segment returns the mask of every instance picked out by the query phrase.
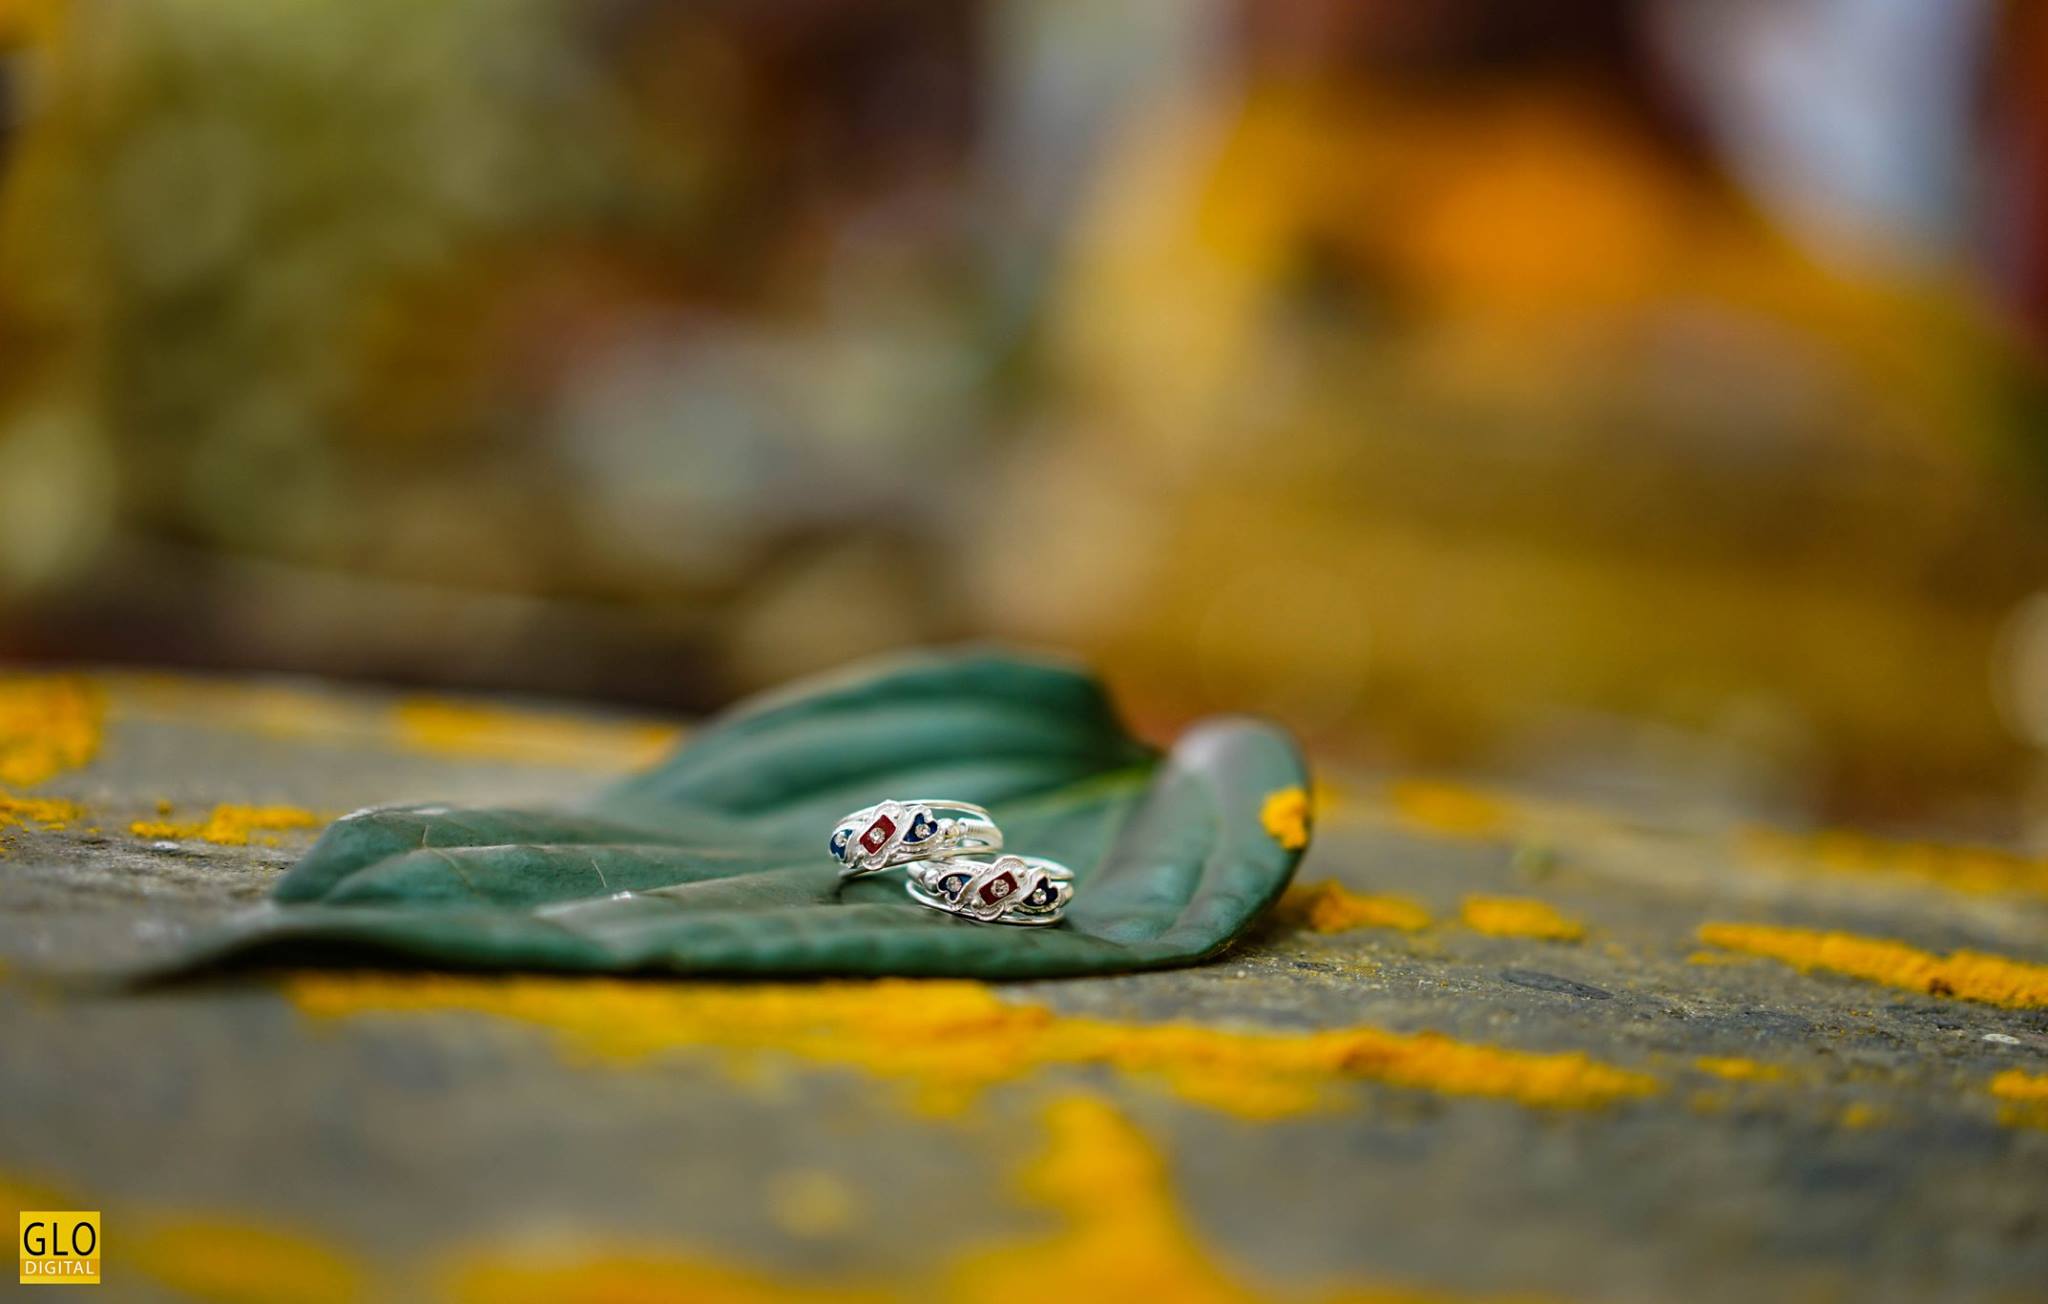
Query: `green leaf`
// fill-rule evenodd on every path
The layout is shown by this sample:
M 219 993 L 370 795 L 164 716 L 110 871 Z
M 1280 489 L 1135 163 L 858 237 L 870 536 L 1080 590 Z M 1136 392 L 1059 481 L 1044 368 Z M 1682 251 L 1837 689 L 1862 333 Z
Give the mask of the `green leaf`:
M 696 732 L 670 760 L 575 807 L 557 810 L 461 809 L 424 805 L 363 811 L 336 822 L 275 888 L 275 901 L 201 944 L 186 964 L 375 961 L 458 967 L 741 974 L 957 975 L 1002 978 L 1102 973 L 1193 962 L 1226 947 L 1281 893 L 1300 855 L 1268 833 L 1261 815 L 1268 796 L 1307 784 L 1301 756 L 1285 733 L 1260 721 L 1225 718 L 1193 727 L 1164 758 L 1128 736 L 1097 681 L 1065 665 L 986 654 L 949 654 L 893 660 L 799 685 L 740 706 Z M 1034 929 L 977 924 L 924 908 L 906 897 L 901 870 L 841 884 L 824 842 L 843 814 L 887 797 L 965 800 L 991 808 L 1012 851 L 1055 858 L 1076 870 L 1076 894 L 1062 924 Z

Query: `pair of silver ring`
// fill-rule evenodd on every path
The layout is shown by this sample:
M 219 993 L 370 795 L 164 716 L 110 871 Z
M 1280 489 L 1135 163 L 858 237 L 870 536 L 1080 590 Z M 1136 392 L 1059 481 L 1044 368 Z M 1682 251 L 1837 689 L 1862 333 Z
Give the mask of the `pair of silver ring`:
M 1071 870 L 1049 859 L 1009 854 L 989 857 L 1003 848 L 1003 834 L 986 809 L 970 803 L 925 799 L 908 801 L 886 800 L 847 815 L 835 827 L 827 845 L 845 880 L 906 865 L 908 894 L 922 905 L 978 922 L 1038 926 L 1058 923 L 1073 893 Z

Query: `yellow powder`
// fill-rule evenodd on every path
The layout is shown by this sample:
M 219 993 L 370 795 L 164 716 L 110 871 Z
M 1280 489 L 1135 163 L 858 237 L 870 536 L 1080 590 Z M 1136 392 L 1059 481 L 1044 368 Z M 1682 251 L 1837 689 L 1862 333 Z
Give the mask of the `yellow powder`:
M 401 746 L 431 754 L 564 766 L 637 767 L 658 761 L 679 740 L 681 730 L 671 725 L 640 722 L 607 722 L 566 715 L 504 709 L 477 704 L 417 698 L 400 704 L 392 712 L 393 727 Z
M 854 1224 L 860 1204 L 858 1192 L 835 1174 L 822 1170 L 808 1169 L 779 1174 L 768 1183 L 769 1214 L 780 1228 L 792 1235 L 811 1238 L 827 1237 L 843 1232 Z
M 1291 787 L 1268 794 L 1261 807 L 1261 823 L 1266 832 L 1286 850 L 1301 850 L 1309 844 L 1311 823 L 1311 806 L 1308 794 L 1301 787 Z
M 127 1260 L 158 1282 L 190 1297 L 232 1304 L 246 1300 L 252 1304 L 285 1298 L 310 1304 L 368 1298 L 358 1269 L 334 1250 L 298 1234 L 232 1220 L 181 1216 L 146 1219 L 134 1232 L 116 1234 L 109 1256 L 109 1270 L 118 1270 Z
M 202 723 L 208 728 L 246 732 L 273 738 L 307 738 L 374 742 L 389 734 L 388 712 L 349 697 L 276 681 L 190 677 L 169 674 L 123 672 L 102 677 L 111 695 L 111 710 L 118 718 L 177 724 Z
M 1472 789 L 1445 783 L 1410 780 L 1395 783 L 1388 791 L 1388 800 L 1398 818 L 1418 831 L 1434 835 L 1480 839 L 1494 839 L 1505 834 L 1514 813 L 1512 805 L 1503 799 Z
M 62 829 L 84 816 L 84 808 L 73 802 L 57 799 L 20 798 L 0 790 L 0 830 L 22 826 L 31 822 L 51 830 Z
M 1994 1077 L 1990 1085 L 1992 1094 L 2003 1099 L 2048 1105 L 2048 1074 L 2035 1075 L 2016 1068 L 2007 1070 Z
M 1364 927 L 1392 928 L 1412 932 L 1427 928 L 1432 918 L 1422 905 L 1403 896 L 1355 894 L 1336 881 L 1324 881 L 1289 888 L 1275 908 L 1277 919 L 1326 934 Z
M 1013 1178 L 1020 1201 L 1052 1220 L 1051 1228 L 988 1244 L 960 1246 L 944 1235 L 934 1240 L 932 1262 L 926 1272 L 898 1282 L 814 1283 L 731 1266 L 712 1259 L 660 1251 L 551 1254 L 530 1249 L 476 1253 L 457 1260 L 445 1279 L 455 1300 L 545 1304 L 677 1298 L 726 1304 L 799 1304 L 910 1298 L 954 1304 L 1042 1304 L 1045 1300 L 1171 1302 L 1175 1304 L 1253 1304 L 1268 1299 L 1307 1304 L 1447 1304 L 1451 1296 L 1367 1285 L 1281 1294 L 1249 1284 L 1209 1253 L 1179 1203 L 1165 1158 L 1150 1140 L 1104 1101 L 1077 1093 L 1056 1098 L 1042 1112 L 1047 1137 L 1042 1151 Z
M 1802 835 L 1760 829 L 1747 832 L 1742 843 L 1750 855 L 1840 874 L 1912 877 L 1968 893 L 2020 892 L 2048 895 L 2048 860 L 1993 848 L 1889 840 L 1837 829 Z
M 681 734 L 676 726 L 656 722 L 595 720 L 568 713 L 500 708 L 478 703 L 422 698 L 387 706 L 273 682 L 205 679 L 156 674 L 119 674 L 102 677 L 112 696 L 112 709 L 120 718 L 190 724 L 197 721 L 212 729 L 241 731 L 267 736 L 395 747 L 440 755 L 617 771 L 658 760 Z
M 579 1056 L 627 1062 L 663 1052 L 704 1048 L 722 1053 L 728 1066 L 743 1074 L 765 1055 L 854 1068 L 910 1088 L 913 1104 L 935 1113 L 958 1113 L 987 1088 L 1052 1068 L 1104 1066 L 1156 1082 L 1188 1100 L 1256 1119 L 1298 1114 L 1331 1104 L 1340 1085 L 1367 1079 L 1413 1089 L 1501 1098 L 1536 1107 L 1592 1108 L 1657 1091 L 1657 1079 L 1573 1053 L 1538 1054 L 1464 1043 L 1432 1033 L 1404 1034 L 1363 1027 L 1308 1033 L 1226 1031 L 1181 1024 L 1143 1024 L 1061 1015 L 1043 1006 L 1006 1002 L 974 982 L 893 980 L 805 984 L 667 986 L 614 980 L 308 973 L 286 979 L 289 996 L 309 1015 L 335 1017 L 377 1012 L 476 1011 L 549 1027 Z
M 1695 951 L 1686 956 L 1686 963 L 1690 965 L 1709 967 L 1742 965 L 1753 962 L 1755 957 L 1744 955 L 1710 951 Z
M 1460 1297 L 1359 1283 L 1282 1294 L 1258 1288 L 1211 1256 L 1180 1205 L 1165 1156 L 1143 1133 L 1099 1097 L 1072 1093 L 1055 1098 L 1042 1110 L 1043 1148 L 1012 1179 L 1018 1197 L 1038 1216 L 1017 1236 L 978 1245 L 935 1239 L 930 1263 L 903 1279 L 881 1282 L 803 1280 L 665 1246 L 539 1249 L 531 1243 L 459 1251 L 441 1261 L 431 1293 L 421 1281 L 399 1295 L 447 1295 L 457 1300 L 546 1304 L 680 1298 L 722 1304 L 819 1304 L 916 1298 L 959 1304 L 1034 1304 L 1045 1299 L 1182 1301 L 1239 1304 L 1268 1299 L 1313 1304 L 1447 1304 Z M 195 1298 L 224 1301 L 265 1300 L 341 1301 L 394 1294 L 338 1250 L 295 1231 L 229 1218 L 143 1210 L 116 1214 L 126 1228 L 108 1256 L 109 1272 L 131 1273 Z M 0 1203 L 19 1208 L 72 1208 L 72 1197 L 0 1176 Z
M 1212 1257 L 1187 1219 L 1174 1190 L 1166 1158 L 1148 1138 L 1108 1104 L 1095 1097 L 1077 1094 L 1054 1098 L 1042 1112 L 1048 1138 L 1042 1153 L 1013 1179 L 1021 1201 L 1065 1214 L 1066 1224 L 1045 1235 L 965 1250 L 943 1269 L 943 1285 L 935 1297 L 964 1304 L 1037 1304 L 1046 1299 L 1172 1301 L 1176 1304 L 1245 1304 L 1274 1299 L 1356 1304 L 1446 1304 L 1455 1297 L 1433 1292 L 1364 1284 L 1284 1294 L 1258 1288 Z
M 1836 1117 L 1836 1121 L 1840 1126 L 1852 1129 L 1864 1129 L 1879 1125 L 1885 1120 L 1885 1113 L 1878 1108 L 1865 1102 L 1853 1102 L 1843 1107 Z
M 1781 1067 L 1739 1057 L 1701 1057 L 1694 1060 L 1694 1066 L 1699 1070 L 1730 1081 L 1781 1081 L 1788 1075 Z
M 290 806 L 249 806 L 226 804 L 215 807 L 206 820 L 191 822 L 161 821 L 136 821 L 129 826 L 131 835 L 149 839 L 179 841 L 200 840 L 221 845 L 247 846 L 253 840 L 269 846 L 279 845 L 280 839 L 272 834 L 284 831 L 317 828 L 326 822 L 325 818 L 313 812 Z M 166 803 L 159 803 L 158 810 L 167 814 Z
M 1999 1119 L 2004 1125 L 2048 1130 L 2048 1074 L 2031 1074 L 2016 1068 L 2002 1072 L 1993 1078 L 1989 1088 L 1992 1095 L 2007 1103 L 1999 1110 Z
M 1086 1095 L 1057 1098 L 1043 1111 L 1048 1140 L 1044 1153 L 1017 1177 L 1018 1194 L 1033 1206 L 1075 1211 L 1065 1226 L 1047 1235 L 962 1254 L 947 1271 L 945 1298 L 979 1304 L 1036 1304 L 1048 1298 L 1073 1297 L 1129 1301 L 1174 1301 L 1178 1304 L 1248 1304 L 1264 1297 L 1233 1277 L 1206 1253 L 1175 1199 L 1164 1158 L 1148 1140 L 1104 1102 Z
M 1697 931 L 1705 944 L 1776 959 L 1804 971 L 1826 970 L 1902 989 L 2016 1008 L 2048 1007 L 2048 966 L 2027 963 L 1985 953 L 1959 949 L 1945 958 L 1894 940 L 1861 937 L 1853 934 L 1764 925 L 1708 923 Z
M 1522 937 L 1559 941 L 1578 941 L 1585 935 L 1585 928 L 1582 924 L 1561 914 L 1545 902 L 1531 898 L 1485 896 L 1473 895 L 1463 899 L 1460 917 L 1467 926 L 1486 935 Z
M 59 773 L 87 765 L 99 751 L 104 714 L 104 694 L 91 682 L 75 676 L 9 676 L 0 679 L 0 786 L 20 787 L 38 784 Z
M 904 1298 L 899 1292 L 834 1283 L 807 1284 L 702 1257 L 685 1257 L 659 1250 L 549 1253 L 526 1250 L 510 1252 L 481 1252 L 458 1259 L 446 1272 L 447 1298 L 479 1304 L 626 1304 L 633 1301 L 687 1301 L 691 1304 L 855 1304 Z
M 369 1298 L 361 1272 L 340 1253 L 300 1234 L 226 1217 L 195 1217 L 186 1213 L 106 1207 L 102 1224 L 112 1236 L 103 1260 L 103 1278 L 110 1282 L 146 1277 L 187 1297 L 231 1304 L 285 1299 L 313 1304 Z M 66 1209 L 101 1206 L 96 1199 L 88 1206 L 80 1193 L 0 1175 L 0 1206 L 16 1209 Z

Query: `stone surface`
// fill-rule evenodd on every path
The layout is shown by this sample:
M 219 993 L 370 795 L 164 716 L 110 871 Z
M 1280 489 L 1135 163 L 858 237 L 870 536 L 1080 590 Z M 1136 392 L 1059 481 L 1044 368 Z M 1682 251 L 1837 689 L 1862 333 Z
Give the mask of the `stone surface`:
M 1116 1027 L 1188 1024 L 1188 1038 L 1135 1053 L 1046 1048 L 1030 1025 L 1008 1040 L 895 1026 L 871 1004 L 820 1014 L 844 1043 L 805 1032 L 819 988 L 791 983 L 787 1019 L 764 1032 L 642 1029 L 660 1048 L 634 1054 L 579 1045 L 546 1022 L 434 997 L 411 1009 L 319 1013 L 286 975 L 256 974 L 135 991 L 50 982 L 47 971 L 132 962 L 258 900 L 314 831 L 253 829 L 247 846 L 134 833 L 133 826 L 206 820 L 221 803 L 334 814 L 388 799 L 515 803 L 594 788 L 646 758 L 661 732 L 638 723 L 498 705 L 422 704 L 320 686 L 94 677 L 105 711 L 95 755 L 12 795 L 77 802 L 76 819 L 21 818 L 0 831 L 0 1195 L 104 1210 L 108 1286 L 115 1296 L 230 1292 L 235 1266 L 318 1297 L 459 1294 L 479 1261 L 519 1278 L 535 1255 L 659 1290 L 731 1273 L 767 1294 L 848 1282 L 888 1295 L 977 1294 L 977 1247 L 1029 1246 L 1049 1292 L 1084 1300 L 1123 1264 L 1163 1297 L 1316 1296 L 1346 1286 L 1614 1300 L 2040 1298 L 2048 1276 L 2048 1129 L 1989 1085 L 2000 1073 L 2048 1074 L 2048 1008 L 1971 1003 L 1702 945 L 1697 930 L 1712 921 L 1822 928 L 2048 964 L 2048 875 L 1978 894 L 1895 864 L 1758 849 L 1738 814 L 1676 802 L 1541 799 L 1339 775 L 1300 880 L 1410 899 L 1429 924 L 1315 932 L 1297 903 L 1220 962 L 1182 971 L 997 987 L 1002 1002 L 1043 1008 L 1051 1035 L 1114 1048 Z M 1355 1051 L 1299 1067 L 1315 1103 L 1264 1092 L 1228 1037 L 1260 1030 L 1292 1038 L 1362 1028 L 1519 1052 L 1576 1052 L 1654 1083 L 1588 1108 L 1541 1108 L 1493 1080 L 1491 1061 L 1426 1056 L 1396 1072 Z M 1579 941 L 1489 935 L 1459 922 L 1469 895 L 1536 899 L 1586 929 Z M 936 1109 L 862 1056 L 869 1034 L 899 1048 L 912 1086 L 943 1071 L 985 1074 L 969 1109 Z M 1116 1122 L 1104 1141 L 1061 1150 L 1058 1102 L 1082 1099 Z M 676 984 L 578 986 L 570 978 L 534 990 L 621 1003 Z M 422 731 L 422 717 L 475 726 Z

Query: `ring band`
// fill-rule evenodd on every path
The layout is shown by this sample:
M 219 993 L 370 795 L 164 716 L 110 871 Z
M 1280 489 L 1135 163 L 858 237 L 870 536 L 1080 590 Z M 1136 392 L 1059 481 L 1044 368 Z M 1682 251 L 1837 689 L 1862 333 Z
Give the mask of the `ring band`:
M 1072 872 L 1059 863 L 1039 857 L 1005 855 L 991 861 L 964 858 L 914 863 L 908 871 L 906 887 L 910 896 L 925 906 L 980 922 L 1019 925 L 1047 925 L 1059 922 L 1073 893 Z
M 839 862 L 841 878 L 851 878 L 903 864 L 930 859 L 942 860 L 963 854 L 1000 851 L 1003 846 L 1003 835 L 985 808 L 969 803 L 921 799 L 909 801 L 885 800 L 841 818 L 827 843 L 831 854 Z

